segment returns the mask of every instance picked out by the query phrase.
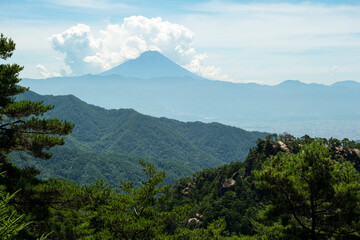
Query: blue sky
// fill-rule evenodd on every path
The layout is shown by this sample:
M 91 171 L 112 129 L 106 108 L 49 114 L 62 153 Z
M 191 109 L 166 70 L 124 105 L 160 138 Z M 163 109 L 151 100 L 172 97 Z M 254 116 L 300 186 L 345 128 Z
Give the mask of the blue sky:
M 360 81 L 360 1 L 270 1 L 189 1 L 169 0 L 165 1 L 71 0 L 44 0 L 12 1 L 0 0 L 0 30 L 5 36 L 12 37 L 17 44 L 17 49 L 11 61 L 26 66 L 21 77 L 41 78 L 54 76 L 77 75 L 100 72 L 115 66 L 129 59 L 137 57 L 144 50 L 158 50 L 179 64 L 198 74 L 211 79 L 238 82 L 255 82 L 265 84 L 276 84 L 289 79 L 294 79 L 309 83 L 317 83 L 330 84 L 337 81 L 350 80 Z

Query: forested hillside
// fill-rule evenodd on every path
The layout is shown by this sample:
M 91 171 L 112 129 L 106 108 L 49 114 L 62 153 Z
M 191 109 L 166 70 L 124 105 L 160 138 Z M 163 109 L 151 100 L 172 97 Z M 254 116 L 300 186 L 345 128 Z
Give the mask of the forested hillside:
M 280 135 L 273 134 L 261 139 L 265 133 L 249 132 L 220 124 L 186 123 L 168 119 L 145 116 L 132 110 L 107 110 L 86 104 L 73 96 L 40 96 L 19 85 L 21 67 L 16 64 L 0 64 L 0 239 L 55 240 L 91 239 L 174 240 L 222 239 L 263 240 L 273 239 L 350 240 L 360 239 L 360 143 L 346 139 L 311 138 L 307 135 L 297 138 L 288 134 Z M 0 59 L 5 60 L 12 56 L 16 43 L 0 34 Z M 160 169 L 167 169 L 172 179 L 189 174 L 199 168 L 219 165 L 229 163 L 215 168 L 207 168 L 179 180 L 174 185 L 164 185 L 166 172 L 157 170 L 154 164 Z M 244 162 L 246 148 L 252 146 Z M 50 179 L 39 179 L 39 174 Z M 42 104 L 55 104 L 54 112 L 52 106 Z M 68 135 L 68 143 L 63 146 Z M 138 160 L 140 156 L 146 161 Z
M 238 83 L 219 81 L 213 81 L 196 76 L 159 53 L 154 51 L 143 53 L 139 58 L 128 61 L 102 74 L 51 78 L 45 79 L 26 79 L 22 80 L 23 85 L 40 94 L 52 94 L 57 95 L 72 94 L 88 103 L 107 108 L 132 108 L 142 113 L 159 117 L 163 116 L 183 121 L 197 121 L 208 122 L 212 121 L 239 127 L 244 129 L 278 133 L 287 132 L 297 136 L 308 134 L 319 137 L 331 137 L 357 139 L 360 134 L 360 127 L 359 123 L 360 113 L 355 110 L 360 100 L 360 83 L 355 81 L 347 81 L 337 82 L 330 85 L 316 84 L 308 84 L 295 80 L 288 80 L 274 86 L 251 83 Z
M 284 193 L 278 192 L 276 196 L 271 195 L 269 189 L 260 190 L 256 186 L 259 177 L 257 171 L 265 168 L 264 164 L 266 160 L 279 156 L 290 156 L 304 152 L 304 146 L 320 140 L 326 146 L 326 150 L 333 161 L 344 162 L 350 162 L 359 174 L 360 170 L 360 144 L 346 139 L 341 141 L 336 139 L 314 139 L 307 136 L 296 138 L 290 135 L 270 135 L 263 139 L 259 139 L 256 146 L 251 149 L 245 162 L 235 162 L 218 168 L 208 169 L 195 173 L 192 178 L 183 178 L 174 185 L 170 197 L 172 204 L 176 205 L 191 204 L 194 218 L 198 213 L 197 219 L 202 228 L 206 228 L 211 223 L 222 218 L 226 221 L 226 230 L 233 234 L 245 236 L 254 235 L 254 239 L 309 239 L 299 230 L 293 229 L 299 227 L 288 214 L 281 215 L 286 205 L 278 198 Z M 279 201 L 280 206 L 268 213 L 262 212 L 271 201 Z M 327 182 L 334 176 L 325 175 L 326 169 L 311 176 L 316 179 L 324 177 Z M 286 176 L 295 177 L 296 169 L 290 168 Z M 276 175 L 279 188 L 283 184 L 280 173 Z M 355 226 L 359 227 L 359 216 L 355 216 Z M 321 161 L 313 152 L 313 161 Z M 304 172 L 311 172 L 309 166 L 303 169 Z M 351 239 L 360 239 L 359 235 L 355 234 Z M 286 167 L 279 164 L 275 164 L 281 169 Z M 284 226 L 278 225 L 278 221 L 283 221 Z M 326 195 L 322 200 L 327 202 Z M 296 201 L 300 204 L 300 196 Z M 343 169 L 340 174 L 346 174 Z M 360 180 L 358 175 L 355 181 Z M 359 199 L 355 201 L 359 204 Z M 322 183 L 324 188 L 326 184 Z M 285 226 L 288 224 L 294 226 Z
M 53 179 L 43 182 L 33 177 L 38 173 L 32 169 L 16 170 L 13 165 L 2 168 L 13 174 L 2 178 L 2 184 L 10 186 L 9 191 L 19 188 L 23 189 L 16 197 L 13 203 L 21 214 L 25 214 L 27 220 L 33 222 L 30 226 L 21 231 L 19 235 L 23 239 L 33 239 L 43 233 L 47 234 L 51 232 L 50 239 L 203 239 L 326 239 L 359 239 L 360 207 L 360 182 L 360 145 L 348 140 L 327 139 L 313 139 L 307 136 L 296 138 L 289 135 L 281 136 L 271 135 L 264 139 L 259 139 L 256 146 L 252 148 L 245 162 L 236 162 L 216 168 L 203 170 L 190 177 L 180 179 L 173 186 L 161 187 L 160 185 L 165 176 L 165 172 L 159 172 L 150 164 L 141 163 L 145 173 L 138 188 L 134 188 L 131 182 L 121 184 L 122 193 L 112 189 L 105 183 L 100 181 L 90 186 L 82 186 L 63 179 Z M 283 189 L 292 196 L 291 200 L 297 205 L 296 212 L 291 211 L 291 203 L 279 189 Z M 315 193 L 316 201 L 321 204 L 316 207 L 316 211 L 311 211 L 310 196 Z M 309 171 L 312 184 L 298 177 L 298 173 L 302 176 Z M 316 222 L 311 216 L 311 212 L 316 213 Z M 285 162 L 272 165 L 274 160 Z M 313 229 L 313 235 L 306 229 Z M 311 187 L 317 191 L 312 194 Z M 21 178 L 15 177 L 20 174 Z M 26 198 L 26 202 L 21 201 Z
M 88 184 L 97 179 L 102 178 L 116 186 L 120 180 L 129 180 L 138 181 L 141 168 L 137 163 L 137 159 L 151 160 L 155 166 L 168 172 L 167 182 L 172 182 L 179 177 L 188 176 L 199 169 L 213 167 L 239 160 L 243 161 L 251 147 L 255 145 L 256 139 L 264 137 L 266 133 L 256 132 L 250 132 L 237 128 L 216 123 L 182 122 L 165 118 L 157 118 L 143 115 L 131 109 L 108 110 L 88 104 L 71 95 L 65 96 L 44 96 L 29 91 L 17 98 L 35 101 L 42 101 L 46 104 L 54 105 L 56 107 L 44 115 L 45 118 L 57 118 L 69 121 L 75 124 L 73 131 L 67 138 L 65 146 L 55 148 L 51 150 L 54 154 L 54 158 L 47 162 L 34 159 L 25 162 L 20 160 L 15 162 L 21 166 L 33 165 L 40 169 L 42 177 L 65 177 L 83 184 Z

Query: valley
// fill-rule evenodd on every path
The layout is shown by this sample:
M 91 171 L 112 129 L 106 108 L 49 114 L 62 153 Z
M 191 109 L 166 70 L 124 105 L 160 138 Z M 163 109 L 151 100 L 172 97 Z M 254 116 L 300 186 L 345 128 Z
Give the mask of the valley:
M 159 117 L 165 117 L 182 121 L 218 122 L 224 124 L 241 128 L 246 130 L 281 133 L 287 132 L 299 137 L 308 134 L 314 137 L 329 137 L 357 139 L 360 134 L 360 112 L 355 110 L 360 100 L 360 83 L 353 81 L 338 82 L 331 85 L 313 84 L 306 84 L 299 81 L 289 80 L 274 86 L 249 83 L 236 83 L 208 80 L 195 75 L 165 57 L 158 52 L 150 51 L 142 54 L 139 58 L 131 60 L 103 73 L 96 75 L 88 75 L 73 77 L 62 77 L 43 79 L 23 79 L 22 84 L 38 94 L 64 95 L 72 94 L 88 103 L 108 109 L 131 108 L 144 114 Z
M 251 132 L 217 123 L 185 122 L 163 118 L 157 118 L 141 114 L 132 109 L 108 110 L 88 104 L 71 95 L 63 96 L 43 96 L 29 91 L 17 97 L 18 100 L 42 101 L 44 104 L 56 107 L 45 114 L 43 118 L 57 118 L 75 123 L 73 131 L 66 139 L 66 145 L 53 148 L 54 157 L 47 161 L 33 158 L 27 161 L 23 161 L 20 156 L 15 156 L 18 166 L 34 166 L 41 171 L 40 176 L 44 178 L 57 177 L 63 177 L 84 184 L 90 184 L 101 178 L 109 182 L 113 186 L 117 186 L 121 180 L 131 180 L 136 182 L 140 180 L 141 172 L 141 167 L 138 163 L 139 159 L 152 162 L 158 168 L 167 172 L 166 183 L 174 183 L 177 178 L 188 176 L 201 169 L 215 167 L 235 161 L 244 161 L 250 148 L 254 146 L 258 138 L 263 138 L 269 133 L 261 132 Z
M 1 2 L 0 65 L 0 240 L 111 240 L 115 239 L 138 240 L 360 240 L 360 96 L 359 35 L 360 6 L 357 1 L 287 1 L 135 1 L 96 0 L 70 1 L 19 0 Z

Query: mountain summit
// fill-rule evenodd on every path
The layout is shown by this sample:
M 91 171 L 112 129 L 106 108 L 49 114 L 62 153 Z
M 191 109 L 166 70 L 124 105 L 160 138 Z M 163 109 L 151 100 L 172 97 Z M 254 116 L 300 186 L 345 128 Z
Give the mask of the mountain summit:
M 99 74 L 103 76 L 112 75 L 120 75 L 125 77 L 136 78 L 150 79 L 151 78 L 174 77 L 184 77 L 201 78 L 194 74 L 167 58 L 159 52 L 155 51 L 148 51 L 141 54 L 138 58 L 126 61 L 118 66 Z

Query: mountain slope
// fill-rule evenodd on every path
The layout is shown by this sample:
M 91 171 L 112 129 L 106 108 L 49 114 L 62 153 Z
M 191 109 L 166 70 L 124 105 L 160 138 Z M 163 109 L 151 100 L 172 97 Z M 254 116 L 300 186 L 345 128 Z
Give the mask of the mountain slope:
M 13 161 L 20 167 L 32 166 L 41 171 L 39 177 L 43 179 L 58 177 L 69 179 L 79 184 L 86 185 L 93 183 L 98 180 L 102 179 L 114 187 L 119 187 L 120 181 L 133 181 L 137 186 L 143 179 L 143 168 L 138 162 L 140 159 L 146 162 L 152 162 L 157 169 L 166 171 L 166 175 L 165 184 L 173 183 L 181 177 L 187 177 L 201 168 L 176 160 L 157 159 L 148 157 L 113 152 L 105 153 L 97 153 L 82 149 L 65 146 L 52 148 L 53 157 L 49 160 L 35 159 L 28 156 L 20 156 L 16 154 L 12 154 Z
M 308 134 L 312 136 L 357 139 L 360 134 L 360 112 L 356 110 L 360 101 L 360 83 L 352 81 L 339 82 L 329 86 L 320 84 L 306 84 L 299 81 L 287 81 L 274 86 L 260 85 L 251 83 L 247 84 L 216 81 L 211 81 L 191 75 L 187 75 L 188 71 L 177 65 L 158 53 L 151 52 L 144 54 L 137 59 L 129 61 L 101 75 L 89 75 L 77 77 L 70 77 L 43 79 L 23 79 L 22 84 L 41 94 L 54 94 L 59 95 L 72 94 L 89 103 L 107 108 L 132 108 L 145 114 L 159 117 L 163 116 L 183 121 L 218 122 L 246 129 L 281 133 L 288 132 L 298 136 Z M 174 72 L 172 68 L 179 69 L 175 75 Z
M 237 160 L 244 160 L 250 148 L 255 145 L 257 139 L 265 137 L 267 133 L 253 132 L 248 132 L 239 128 L 231 127 L 216 123 L 206 124 L 198 122 L 188 123 L 162 118 L 157 118 L 143 115 L 131 109 L 109 110 L 87 104 L 73 96 L 42 96 L 29 91 L 17 98 L 35 101 L 42 101 L 46 104 L 54 105 L 55 109 L 44 115 L 51 118 L 55 117 L 75 123 L 74 131 L 67 139 L 65 147 L 59 147 L 54 150 L 56 162 L 62 163 L 63 175 L 59 174 L 55 176 L 61 176 L 76 180 L 74 176 L 81 173 L 71 170 L 72 176 L 66 175 L 67 169 L 79 164 L 79 162 L 72 164 L 64 164 L 70 161 L 81 161 L 83 166 L 95 166 L 100 163 L 88 164 L 85 159 L 92 162 L 103 160 L 104 166 L 109 165 L 108 159 L 114 162 L 117 156 L 121 159 L 132 164 L 119 164 L 120 175 L 130 171 L 139 158 L 156 159 L 155 163 L 162 169 L 171 170 L 172 181 L 177 177 L 184 176 L 202 168 L 207 168 L 217 166 Z M 44 172 L 55 171 L 57 170 L 45 169 L 51 166 L 37 160 L 37 166 Z
M 200 78 L 200 77 L 181 67 L 169 59 L 165 57 L 160 53 L 156 51 L 148 51 L 143 53 L 136 59 L 129 60 L 122 64 L 109 70 L 99 74 L 103 76 L 110 75 L 120 75 L 125 77 L 138 78 L 144 78 L 146 79 L 160 77 L 185 77 Z
M 302 149 L 298 146 L 303 146 L 319 139 L 312 139 L 307 137 L 301 138 L 295 138 L 291 136 L 272 136 L 258 141 L 256 146 L 252 148 L 245 162 L 234 162 L 230 164 L 211 169 L 205 169 L 194 174 L 193 177 L 181 179 L 175 184 L 169 198 L 172 205 L 182 205 L 191 203 L 192 209 L 195 216 L 201 216 L 201 222 L 203 228 L 217 219 L 224 218 L 226 222 L 226 230 L 232 233 L 248 235 L 253 233 L 253 223 L 259 210 L 263 210 L 266 203 L 270 198 L 263 198 L 271 192 L 268 190 L 261 190 L 254 188 L 254 182 L 256 179 L 253 171 L 261 169 L 266 159 L 275 155 L 281 152 L 289 154 L 298 153 Z M 348 161 L 355 166 L 356 170 L 360 172 L 360 155 L 355 154 L 354 149 L 360 149 L 360 144 L 357 145 L 348 141 L 334 140 L 329 141 L 322 139 L 329 150 L 331 158 L 335 161 Z M 298 239 L 289 237 L 284 239 Z M 260 238 L 251 238 L 254 239 L 262 239 Z

